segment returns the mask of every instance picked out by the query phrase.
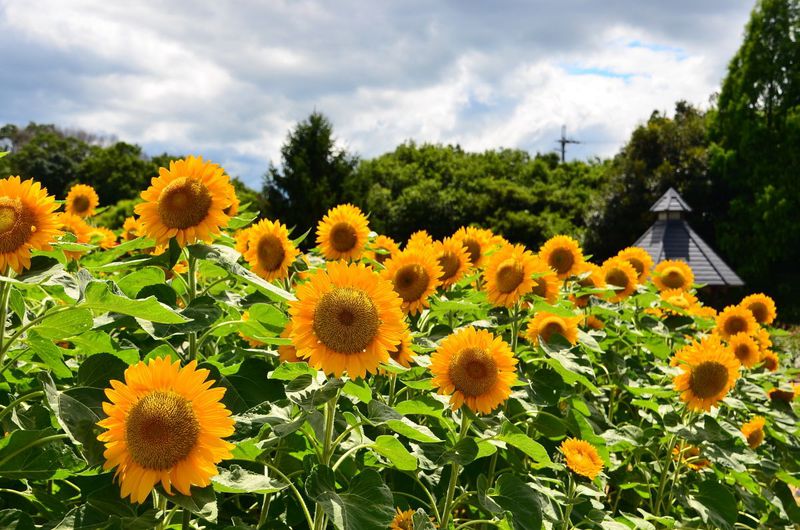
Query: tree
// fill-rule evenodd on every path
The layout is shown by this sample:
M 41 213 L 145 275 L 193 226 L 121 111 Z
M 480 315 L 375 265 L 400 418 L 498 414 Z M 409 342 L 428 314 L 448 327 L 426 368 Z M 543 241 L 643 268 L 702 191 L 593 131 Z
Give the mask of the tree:
M 331 123 L 322 113 L 314 112 L 305 120 L 300 122 L 289 132 L 281 150 L 281 169 L 271 164 L 265 177 L 262 194 L 269 205 L 269 215 L 280 219 L 289 226 L 297 226 L 299 233 L 313 226 L 333 206 L 343 201 L 344 183 L 351 177 L 358 162 L 357 158 L 341 148 L 336 147 Z
M 71 184 L 80 183 L 91 185 L 98 193 L 101 205 L 109 205 L 124 199 L 130 199 L 138 196 L 140 192 L 148 186 L 150 179 L 158 174 L 158 169 L 143 153 L 141 147 L 123 142 L 118 142 L 108 147 L 92 146 L 87 157 L 82 161 L 77 170 L 76 177 Z

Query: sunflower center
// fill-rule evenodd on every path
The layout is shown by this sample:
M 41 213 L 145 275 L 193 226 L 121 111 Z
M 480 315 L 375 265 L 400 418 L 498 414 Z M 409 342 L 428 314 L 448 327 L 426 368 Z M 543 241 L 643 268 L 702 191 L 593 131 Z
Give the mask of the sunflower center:
M 90 206 L 90 202 L 87 196 L 81 195 L 77 195 L 72 202 L 72 209 L 77 213 L 83 213 L 87 211 Z
M 685 283 L 685 279 L 682 273 L 679 269 L 675 268 L 669 267 L 662 272 L 661 280 L 664 285 L 670 288 L 683 288 Z
M 405 302 L 409 302 L 419 300 L 427 289 L 429 285 L 430 278 L 424 268 L 418 264 L 408 264 L 400 268 L 395 275 L 394 280 L 395 290 Z
M 758 446 L 763 442 L 764 438 L 764 433 L 762 429 L 756 429 L 747 436 L 747 440 L 748 444 L 752 449 Z
M 355 227 L 346 222 L 338 222 L 332 228 L 330 234 L 330 239 L 332 247 L 338 252 L 346 252 L 352 250 L 356 245 L 358 239 Z
M 462 242 L 463 246 L 466 247 L 469 255 L 470 262 L 474 264 L 480 259 L 481 255 L 481 247 L 480 243 L 476 240 L 472 238 L 465 238 Z
M 515 290 L 524 280 L 524 267 L 513 258 L 509 258 L 501 263 L 496 272 L 496 278 L 498 289 L 501 293 L 509 293 Z
M 132 459 L 143 468 L 155 470 L 169 469 L 188 456 L 195 446 L 200 430 L 199 423 L 189 400 L 173 391 L 153 391 L 140 399 L 130 410 L 126 424 L 126 441 Z
M 482 395 L 491 389 L 497 381 L 498 375 L 497 363 L 488 352 L 480 348 L 466 348 L 453 357 L 449 365 L 449 376 L 457 390 L 468 396 L 478 396 Z
M 750 347 L 746 343 L 742 343 L 737 346 L 734 351 L 735 356 L 741 361 L 745 361 L 750 358 L 751 351 Z
M 627 260 L 635 270 L 638 276 L 642 275 L 644 271 L 644 264 L 637 258 L 628 258 Z
M 571 269 L 575 262 L 575 258 L 572 252 L 567 249 L 555 249 L 550 255 L 548 262 L 551 267 L 555 269 L 558 274 L 565 274 Z
M 339 353 L 352 354 L 363 352 L 376 336 L 381 322 L 376 306 L 368 295 L 363 290 L 347 287 L 337 287 L 323 295 L 318 303 L 314 314 L 313 327 L 315 333 L 318 338 L 326 347 Z
M 212 203 L 212 197 L 207 187 L 200 181 L 183 177 L 172 181 L 162 191 L 158 201 L 158 213 L 163 223 L 169 228 L 185 229 L 199 225 L 206 218 Z
M 398 361 L 399 358 L 400 360 L 401 355 L 403 352 L 403 343 L 401 342 L 396 348 L 389 351 L 390 356 L 393 360 Z
M 623 270 L 617 268 L 613 268 L 607 272 L 605 276 L 606 283 L 623 289 L 628 288 L 630 280 Z
M 0 253 L 6 253 L 18 250 L 30 237 L 35 230 L 34 217 L 32 213 L 24 206 L 20 200 L 8 197 L 0 197 Z
M 732 336 L 741 332 L 747 331 L 747 323 L 745 319 L 741 317 L 737 316 L 732 316 L 726 320 L 724 324 L 724 328 L 727 334 Z
M 685 309 L 689 307 L 689 303 L 686 298 L 681 295 L 675 295 L 677 296 L 672 296 L 667 299 L 667 302 L 672 305 L 678 307 Z
M 257 250 L 258 262 L 263 265 L 266 270 L 271 271 L 277 270 L 283 262 L 285 257 L 285 253 L 284 248 L 279 238 L 272 235 L 267 235 L 259 239 Z
M 533 294 L 541 297 L 545 298 L 547 294 L 547 283 L 542 277 L 534 279 L 534 286 L 532 290 Z
M 711 398 L 723 391 L 728 381 L 728 370 L 724 365 L 716 361 L 706 361 L 697 365 L 692 371 L 690 382 L 690 387 L 693 393 L 702 399 Z
M 566 329 L 564 325 L 561 321 L 557 320 L 546 320 L 541 326 L 539 330 L 539 335 L 543 338 L 545 342 L 550 342 L 553 335 L 558 334 L 564 336 L 566 335 Z
M 768 315 L 767 307 L 761 302 L 753 302 L 747 307 L 755 317 L 756 321 L 761 322 L 766 322 Z
M 443 272 L 442 273 L 439 278 L 440 281 L 444 281 L 453 277 L 458 271 L 460 264 L 459 258 L 453 253 L 449 252 L 445 252 L 438 258 L 438 262 Z

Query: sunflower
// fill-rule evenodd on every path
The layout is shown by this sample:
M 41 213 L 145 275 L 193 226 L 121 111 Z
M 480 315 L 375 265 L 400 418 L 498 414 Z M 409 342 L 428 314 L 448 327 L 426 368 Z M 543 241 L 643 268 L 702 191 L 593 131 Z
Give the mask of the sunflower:
M 401 342 L 405 328 L 401 306 L 402 302 L 394 290 L 391 282 L 384 280 L 364 264 L 348 264 L 344 262 L 333 262 L 309 277 L 308 281 L 298 286 L 296 293 L 297 300 L 289 303 L 292 322 L 291 338 L 300 358 L 307 359 L 311 366 L 338 377 L 346 371 L 351 378 L 364 377 L 367 372 L 375 373 L 379 364 L 388 360 L 389 354 Z
M 607 297 L 611 302 L 618 302 L 627 298 L 636 291 L 637 279 L 636 270 L 628 261 L 618 257 L 612 257 L 605 261 L 602 266 L 600 273 L 607 287 L 615 287 L 615 290 L 609 290 Z
M 267 219 L 263 219 L 249 229 L 247 248 L 244 254 L 246 260 L 257 275 L 267 280 L 283 279 L 288 277 L 288 269 L 299 253 L 289 238 L 288 229 L 278 221 L 273 222 Z
M 420 230 L 411 234 L 405 246 L 405 249 L 420 248 L 424 248 L 433 245 L 434 241 L 430 234 L 425 230 Z
M 279 356 L 279 360 L 281 363 L 290 362 L 298 362 L 303 360 L 298 357 L 296 348 L 292 345 L 280 345 L 277 349 Z M 285 327 L 283 332 L 280 335 L 281 338 L 291 338 L 292 328 L 291 320 Z
M 488 331 L 469 326 L 458 330 L 444 339 L 431 357 L 432 385 L 438 389 L 438 393 L 450 395 L 450 405 L 455 410 L 466 404 L 474 412 L 489 413 L 508 398 L 511 392 L 511 386 L 517 381 L 515 369 L 517 362 L 508 344 Z
M 553 269 L 561 280 L 565 279 L 572 275 L 578 273 L 581 264 L 584 260 L 581 248 L 576 240 L 568 236 L 562 235 L 557 235 L 546 241 L 539 251 L 539 257 Z
M 694 275 L 691 268 L 686 262 L 679 260 L 664 260 L 656 265 L 654 269 L 653 282 L 659 290 L 676 289 L 689 290 L 694 282 Z
M 700 449 L 695 446 L 689 445 L 683 448 L 683 463 L 689 468 L 696 471 L 711 466 L 711 462 L 707 459 L 700 457 L 701 453 Z M 673 459 L 677 461 L 680 458 L 681 452 L 677 446 L 673 448 Z
M 533 294 L 542 298 L 549 304 L 555 303 L 558 297 L 561 283 L 555 271 L 536 255 L 533 267 L 533 279 L 534 285 L 532 289 Z
M 231 218 L 237 215 L 240 204 L 240 202 L 236 193 L 234 186 L 229 182 L 226 188 L 227 197 L 228 197 L 229 204 L 223 211 L 225 215 Z
M 248 343 L 251 348 L 259 348 L 265 344 L 255 339 L 250 337 L 239 331 L 238 335 Z M 248 309 L 242 313 L 241 319 L 245 322 L 249 321 L 250 317 Z
M 605 287 L 605 281 L 600 267 L 592 263 L 587 262 L 583 262 L 580 267 L 577 273 L 578 278 L 576 281 L 577 285 L 582 288 L 590 288 L 601 289 Z M 569 298 L 577 307 L 586 307 L 592 295 L 590 294 L 577 295 L 571 294 Z
M 140 219 L 132 216 L 126 218 L 123 224 L 123 230 L 121 235 L 123 240 L 128 241 L 132 240 L 144 235 L 144 227 Z
M 366 257 L 382 265 L 388 259 L 395 255 L 399 252 L 399 246 L 392 238 L 382 235 L 378 235 L 372 242 L 370 246 L 372 250 L 366 253 Z M 385 252 L 377 252 L 377 250 L 381 250 Z
M 726 347 L 716 336 L 712 335 L 698 341 L 694 341 L 677 352 L 672 360 L 672 364 L 681 368 L 683 372 L 675 377 L 673 382 L 675 390 L 681 393 L 681 398 L 691 410 L 708 410 L 725 396 L 732 387 L 739 376 L 739 362 L 730 348 Z
M 789 403 L 797 396 L 797 388 L 793 387 L 792 390 L 788 390 L 777 388 L 772 388 L 766 392 L 771 401 L 781 401 Z
M 717 315 L 717 311 L 712 307 L 702 305 L 698 302 L 695 306 L 692 307 L 690 312 L 695 316 L 708 319 L 716 319 Z
M 540 311 L 535 314 L 528 323 L 526 336 L 531 343 L 535 345 L 539 345 L 539 339 L 541 336 L 545 343 L 549 343 L 555 334 L 561 335 L 571 344 L 576 344 L 578 339 L 578 327 L 581 317 L 564 317 L 545 311 Z
M 739 305 L 749 310 L 753 315 L 756 321 L 760 324 L 771 324 L 775 319 L 777 314 L 776 310 L 776 306 L 772 298 L 762 293 L 752 294 L 744 298 Z
M 743 425 L 741 431 L 745 438 L 750 448 L 754 449 L 763 443 L 765 436 L 764 432 L 765 418 L 761 416 L 755 416 L 753 419 Z
M 750 311 L 740 306 L 728 306 L 716 317 L 716 327 L 715 331 L 724 339 L 728 340 L 734 335 L 741 333 L 748 335 L 753 335 L 757 333 L 759 328 L 755 319 Z
M 455 241 L 460 242 L 462 246 L 466 247 L 470 265 L 476 268 L 480 268 L 483 264 L 485 260 L 485 254 L 491 249 L 495 242 L 493 234 L 488 230 L 470 226 L 469 227 L 460 227 L 452 237 Z
M 414 530 L 413 520 L 414 510 L 411 509 L 403 511 L 398 507 L 396 509 L 396 513 L 390 524 L 389 530 Z
M 222 439 L 234 433 L 234 422 L 229 412 L 220 401 L 225 392 L 225 387 L 211 388 L 214 382 L 206 380 L 210 371 L 205 369 L 197 370 L 195 360 L 181 369 L 179 361 L 173 363 L 162 357 L 128 367 L 124 375 L 125 383 L 113 379 L 105 392 L 109 402 L 103 402 L 103 409 L 108 417 L 97 424 L 106 430 L 97 437 L 106 447 L 104 469 L 117 468 L 115 475 L 121 486 L 121 497 L 130 497 L 132 502 L 143 503 L 156 484 L 161 483 L 168 495 L 172 495 L 172 485 L 183 495 L 191 495 L 190 486 L 206 487 L 217 472 L 215 465 L 225 458 L 230 458 L 233 445 Z
M 75 236 L 77 243 L 89 243 L 92 235 L 93 228 L 89 225 L 80 217 L 76 215 L 67 213 L 58 213 L 58 219 L 61 230 L 65 233 L 70 233 Z M 85 253 L 82 251 L 71 251 L 65 250 L 64 253 L 68 259 L 75 260 Z
M 566 463 L 571 470 L 579 475 L 586 477 L 592 480 L 602 471 L 604 464 L 596 448 L 587 441 L 573 438 L 568 438 L 563 441 L 560 448 L 565 457 Z
M 605 325 L 602 320 L 593 315 L 585 316 L 581 322 L 581 327 L 590 329 L 599 330 L 604 329 Z
M 234 247 L 239 253 L 243 255 L 247 252 L 249 243 L 250 231 L 253 227 L 251 225 L 250 227 L 236 231 L 233 236 L 234 238 Z
M 437 257 L 438 263 L 443 272 L 439 278 L 442 288 L 447 288 L 456 283 L 465 275 L 470 264 L 470 258 L 467 248 L 461 241 L 454 238 L 446 238 L 439 242 L 435 242 L 433 246 L 433 254 Z
M 488 299 L 495 306 L 513 307 L 521 297 L 532 291 L 534 285 L 533 276 L 537 258 L 522 245 L 507 245 L 497 252 L 491 255 L 488 259 L 484 275 L 486 279 L 485 287 Z
M 95 212 L 96 207 L 99 205 L 99 197 L 93 187 L 82 184 L 76 184 L 71 187 L 66 197 L 65 206 L 66 213 L 72 214 L 82 218 L 91 217 Z
M 644 249 L 639 247 L 627 247 L 619 252 L 616 257 L 618 257 L 627 261 L 633 266 L 637 273 L 638 282 L 643 285 L 647 280 L 650 274 L 651 269 L 653 265 L 653 260 L 649 253 Z
M 329 260 L 352 259 L 359 259 L 368 240 L 369 231 L 367 218 L 358 207 L 348 204 L 342 204 L 331 209 L 318 224 L 316 242 L 320 246 L 323 256 Z
M 761 360 L 765 368 L 770 371 L 773 372 L 777 371 L 779 367 L 779 359 L 776 353 L 772 351 L 768 350 L 763 352 L 761 356 Z
M 687 312 L 692 312 L 693 308 L 698 304 L 697 298 L 690 292 L 679 289 L 668 289 L 660 292 L 660 300 L 664 303 Z M 679 314 L 679 312 L 674 310 L 669 307 L 665 307 L 664 310 L 668 313 Z
M 205 161 L 200 157 L 191 157 L 170 162 L 169 169 L 160 168 L 158 177 L 152 179 L 150 187 L 140 195 L 146 201 L 135 206 L 134 210 L 141 218 L 146 235 L 154 239 L 160 244 L 167 244 L 171 238 L 175 238 L 181 247 L 198 241 L 210 241 L 213 235 L 220 233 L 220 227 L 227 225 L 229 218 L 223 210 L 231 205 L 228 192 L 229 180 L 223 169 L 217 164 Z
M 58 207 L 53 196 L 47 195 L 47 190 L 31 179 L 23 181 L 18 177 L 0 178 L 0 273 L 4 274 L 9 265 L 17 274 L 30 267 L 30 254 L 32 250 L 51 250 L 50 244 L 59 234 L 59 220 L 55 211 Z
M 394 348 L 389 351 L 390 358 L 405 368 L 410 368 L 411 364 L 413 360 L 412 356 L 414 353 L 411 347 L 412 339 L 410 331 L 406 329 L 403 335 L 401 342 Z
M 428 299 L 435 291 L 439 284 L 439 278 L 443 273 L 435 256 L 424 249 L 416 248 L 410 248 L 399 253 L 384 264 L 385 268 L 381 273 L 382 277 L 392 282 L 394 289 L 402 300 L 402 309 L 407 313 L 416 314 L 429 305 Z
M 769 350 L 773 344 L 770 338 L 769 331 L 762 327 L 760 327 L 753 336 L 759 346 L 759 348 L 762 353 Z
M 729 346 L 743 367 L 750 368 L 756 365 L 761 359 L 761 353 L 758 345 L 753 338 L 743 333 L 740 333 L 732 336 L 729 340 Z
M 117 245 L 117 237 L 115 233 L 109 229 L 104 227 L 95 227 L 91 232 L 91 239 L 94 240 L 96 239 L 100 247 L 104 249 L 109 249 Z

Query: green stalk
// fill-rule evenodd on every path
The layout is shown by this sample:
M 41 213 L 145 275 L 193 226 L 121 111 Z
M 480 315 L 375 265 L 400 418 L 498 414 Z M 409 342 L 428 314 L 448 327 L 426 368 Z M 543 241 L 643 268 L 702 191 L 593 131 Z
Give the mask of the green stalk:
M 665 459 L 661 466 L 661 474 L 654 505 L 653 506 L 653 511 L 654 515 L 659 515 L 660 511 L 660 506 L 663 499 L 664 489 L 666 485 L 667 476 L 669 475 L 669 468 L 672 451 L 675 446 L 675 440 L 676 436 L 672 435 L 668 444 Z
M 563 530 L 567 530 L 572 527 L 570 518 L 574 502 L 575 492 L 576 488 L 575 481 L 571 473 L 568 473 L 568 485 L 567 500 L 566 509 L 564 513 Z
M 336 397 L 326 403 L 325 412 L 325 428 L 323 444 L 322 459 L 322 464 L 326 466 L 330 466 L 330 461 L 335 449 L 333 442 L 333 435 L 336 407 L 336 403 L 338 399 L 338 392 Z M 313 530 L 323 530 L 326 525 L 326 516 L 320 503 L 316 503 Z
M 197 280 L 196 275 L 197 259 L 187 252 L 188 259 L 187 296 L 189 304 L 195 299 L 197 290 Z M 189 348 L 187 361 L 191 362 L 191 361 L 196 359 L 198 347 L 198 338 L 196 330 L 189 333 Z
M 511 345 L 512 352 L 516 355 L 517 346 L 518 344 L 520 312 L 520 305 L 518 300 L 510 312 L 510 316 L 512 317 L 512 333 L 510 345 Z
M 67 434 L 56 434 L 50 436 L 44 437 L 33 441 L 24 447 L 12 452 L 0 461 L 0 466 L 5 464 L 12 459 L 18 455 L 31 448 L 46 444 L 58 440 L 68 438 Z
M 5 339 L 6 323 L 7 317 L 8 303 L 12 287 L 10 282 L 3 282 L 0 285 L 0 351 L 4 352 L 3 348 Z M 0 360 L 2 360 L 1 356 Z
M 182 530 L 190 530 L 191 528 L 191 513 L 188 509 L 184 508 L 183 511 L 182 520 L 182 524 L 181 526 Z
M 19 397 L 12 401 L 4 408 L 0 412 L 0 423 L 4 419 L 6 415 L 12 411 L 18 404 L 33 398 L 37 398 L 44 395 L 44 391 L 32 391 Z
M 442 518 L 440 528 L 447 529 L 451 516 L 451 512 L 454 506 L 453 501 L 460 471 L 460 465 L 454 461 L 451 465 L 451 473 L 445 502 L 442 511 Z M 466 435 L 469 429 L 470 420 L 462 407 L 461 414 L 461 426 L 457 441 L 456 443 L 460 442 Z

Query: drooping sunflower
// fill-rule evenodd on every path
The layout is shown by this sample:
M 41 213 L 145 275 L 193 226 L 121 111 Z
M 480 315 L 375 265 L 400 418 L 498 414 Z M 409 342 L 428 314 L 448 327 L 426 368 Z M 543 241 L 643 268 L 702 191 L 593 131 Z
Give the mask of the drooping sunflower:
M 367 243 L 369 233 L 368 220 L 359 208 L 350 204 L 343 204 L 330 209 L 318 224 L 316 233 L 317 237 L 316 241 L 320 248 L 324 257 L 329 260 L 358 259 L 361 255 Z
M 627 298 L 635 292 L 637 284 L 637 277 L 636 270 L 628 261 L 618 257 L 612 257 L 605 261 L 601 268 L 601 275 L 607 287 L 616 289 L 609 291 L 607 297 L 610 302 L 618 302 Z
M 716 327 L 715 331 L 724 339 L 728 340 L 734 335 L 741 333 L 748 335 L 755 335 L 758 331 L 759 327 L 755 319 L 750 311 L 740 306 L 728 306 L 716 317 Z
M 366 253 L 366 257 L 380 264 L 384 264 L 386 260 L 397 254 L 400 250 L 398 244 L 390 237 L 382 235 L 378 235 L 370 245 L 371 250 Z M 384 252 L 377 252 L 378 249 Z
M 456 241 L 466 248 L 469 259 L 470 266 L 480 268 L 484 263 L 486 254 L 494 245 L 493 235 L 491 231 L 471 226 L 459 228 L 452 237 Z
M 17 176 L 0 179 L 0 273 L 4 273 L 9 266 L 18 273 L 30 267 L 30 254 L 32 250 L 51 250 L 50 244 L 59 234 L 59 226 L 58 215 L 54 212 L 58 207 L 53 196 L 48 195 L 46 189 L 32 179 L 23 181 Z
M 389 352 L 401 342 L 406 327 L 403 319 L 402 302 L 394 290 L 391 282 L 383 279 L 370 268 L 362 264 L 348 264 L 344 262 L 330 262 L 324 270 L 319 270 L 298 286 L 296 293 L 297 300 L 289 303 L 292 322 L 291 338 L 299 357 L 307 360 L 311 366 L 338 377 L 345 372 L 352 378 L 365 376 L 367 372 L 376 373 L 379 364 L 389 359 Z
M 97 437 L 106 446 L 104 470 L 117 469 L 115 475 L 121 486 L 121 498 L 130 497 L 132 502 L 143 503 L 156 484 L 161 483 L 167 493 L 172 495 L 172 486 L 184 495 L 191 495 L 191 486 L 204 487 L 210 485 L 210 478 L 217 474 L 216 464 L 231 456 L 232 444 L 222 440 L 234 432 L 234 422 L 225 406 L 220 401 L 225 392 L 225 387 L 212 387 L 214 381 L 206 381 L 210 371 L 203 369 L 197 370 L 195 360 L 181 368 L 178 361 L 172 363 L 166 358 L 155 358 L 146 363 L 140 362 L 126 369 L 123 382 L 112 380 L 105 392 L 109 402 L 103 402 L 103 409 L 108 417 L 97 424 L 106 430 Z
M 77 243 L 90 243 L 93 228 L 89 225 L 80 217 L 73 214 L 65 213 L 58 214 L 59 228 L 65 233 L 69 233 L 75 236 Z M 64 250 L 64 254 L 68 259 L 75 260 L 85 253 L 80 251 Z
M 577 273 L 578 279 L 576 281 L 577 285 L 582 288 L 590 288 L 601 289 L 605 287 L 605 280 L 601 268 L 593 263 L 583 262 L 580 267 Z M 578 307 L 586 307 L 589 303 L 592 294 L 576 295 L 572 294 L 569 299 Z M 556 291 L 558 286 L 556 283 Z
M 739 368 L 740 364 L 731 349 L 721 342 L 718 337 L 711 335 L 699 341 L 694 341 L 684 347 L 675 354 L 672 364 L 681 368 L 683 372 L 676 376 L 673 381 L 675 390 L 681 393 L 681 398 L 690 410 L 702 410 L 709 411 L 712 406 L 725 397 L 739 376 Z
M 781 401 L 789 403 L 798 395 L 797 388 L 793 387 L 792 390 L 787 390 L 779 388 L 772 388 L 766 392 L 771 401 Z
M 418 248 L 411 248 L 403 251 L 384 263 L 385 269 L 381 272 L 382 277 L 392 282 L 394 289 L 402 300 L 402 308 L 406 313 L 415 314 L 420 312 L 429 305 L 428 299 L 435 291 L 439 284 L 439 278 L 443 273 L 435 256 L 426 250 Z
M 286 227 L 278 221 L 263 219 L 248 230 L 248 242 L 244 256 L 254 273 L 267 280 L 282 279 L 287 277 L 289 266 L 293 263 L 299 252 L 289 238 L 289 233 Z
M 298 362 L 303 360 L 299 357 L 298 358 L 296 348 L 292 345 L 280 345 L 277 349 L 279 356 L 279 360 L 281 363 L 290 362 Z M 292 328 L 292 322 L 290 321 L 285 327 L 283 332 L 280 335 L 281 338 L 291 338 Z
M 758 323 L 768 325 L 774 321 L 777 315 L 776 306 L 772 298 L 762 293 L 752 294 L 746 297 L 741 301 L 740 306 L 746 308 L 751 312 Z
M 424 248 L 429 247 L 433 245 L 434 241 L 431 235 L 425 230 L 419 230 L 411 234 L 405 246 L 405 249 L 420 248 Z
M 694 282 L 694 275 L 689 265 L 685 262 L 681 260 L 664 260 L 656 265 L 653 271 L 653 282 L 659 290 L 676 289 L 689 290 Z
M 545 262 L 536 256 L 536 259 L 533 265 L 533 279 L 534 285 L 532 289 L 533 294 L 542 298 L 549 304 L 555 303 L 558 297 L 561 283 L 555 271 Z
M 468 251 L 461 241 L 453 238 L 446 238 L 439 242 L 435 242 L 433 248 L 433 253 L 437 259 L 442 272 L 439 278 L 442 288 L 447 288 L 456 283 L 466 274 L 470 264 L 470 259 Z
M 488 414 L 507 399 L 517 378 L 515 369 L 517 362 L 508 344 L 488 331 L 469 326 L 458 330 L 444 339 L 431 357 L 430 369 L 433 375 L 432 384 L 437 388 L 439 394 L 450 395 L 450 405 L 455 410 L 465 404 L 474 412 Z
M 779 359 L 776 353 L 770 350 L 762 352 L 761 361 L 763 362 L 764 368 L 772 372 L 778 371 L 779 365 Z
M 414 510 L 409 509 L 404 511 L 398 507 L 396 509 L 396 513 L 390 524 L 389 530 L 414 530 L 413 520 Z
M 627 247 L 618 253 L 616 256 L 627 261 L 636 269 L 638 283 L 642 284 L 646 282 L 650 274 L 651 269 L 653 265 L 653 260 L 649 253 L 644 249 L 639 247 Z
M 410 368 L 411 364 L 413 360 L 412 356 L 414 353 L 411 348 L 412 338 L 410 331 L 406 329 L 403 334 L 401 342 L 394 348 L 389 350 L 389 354 L 392 360 L 393 360 L 405 368 Z
M 109 249 L 117 245 L 117 237 L 115 233 L 106 227 L 95 227 L 91 233 L 91 239 L 96 240 L 100 247 L 104 249 Z
M 743 333 L 738 333 L 730 338 L 728 342 L 730 347 L 743 367 L 750 368 L 756 365 L 761 359 L 761 353 L 757 343 L 753 338 Z
M 590 329 L 599 330 L 603 329 L 605 326 L 604 322 L 595 316 L 593 315 L 587 315 L 581 322 L 581 327 Z
M 534 269 L 537 261 L 535 255 L 529 251 L 522 245 L 507 245 L 500 250 L 489 256 L 484 274 L 486 280 L 485 287 L 488 299 L 495 306 L 513 307 L 518 300 L 533 290 L 534 283 L 533 279 Z
M 751 449 L 755 449 L 763 443 L 765 436 L 764 430 L 765 422 L 765 418 L 761 416 L 755 416 L 753 419 L 743 425 L 741 431 Z
M 191 156 L 185 159 L 170 161 L 169 168 L 160 168 L 158 177 L 151 179 L 151 185 L 141 195 L 145 202 L 135 206 L 134 211 L 141 218 L 146 236 L 154 239 L 159 244 L 166 244 L 174 237 L 181 247 L 199 241 L 210 241 L 213 235 L 220 233 L 220 228 L 228 224 L 229 218 L 223 210 L 231 205 L 228 192 L 229 180 L 223 168 L 200 157 Z
M 581 317 L 564 317 L 545 311 L 539 311 L 529 320 L 527 328 L 526 336 L 533 345 L 538 345 L 540 336 L 547 344 L 551 341 L 553 336 L 557 334 L 562 336 L 571 344 L 576 344 L 578 339 L 578 327 Z
M 121 236 L 124 241 L 129 241 L 144 235 L 144 227 L 140 219 L 132 216 L 126 218 L 123 224 L 123 230 Z
M 80 184 L 76 184 L 71 187 L 67 194 L 65 202 L 65 212 L 84 218 L 92 216 L 95 212 L 96 207 L 99 205 L 99 198 L 94 188 L 88 185 Z
M 568 438 L 562 442 L 560 448 L 565 457 L 567 466 L 575 473 L 593 480 L 602 471 L 604 464 L 596 448 L 587 441 L 573 438 Z
M 555 271 L 559 278 L 563 280 L 577 273 L 584 259 L 581 247 L 575 239 L 565 235 L 557 235 L 546 241 L 539 251 L 539 257 L 551 268 Z

